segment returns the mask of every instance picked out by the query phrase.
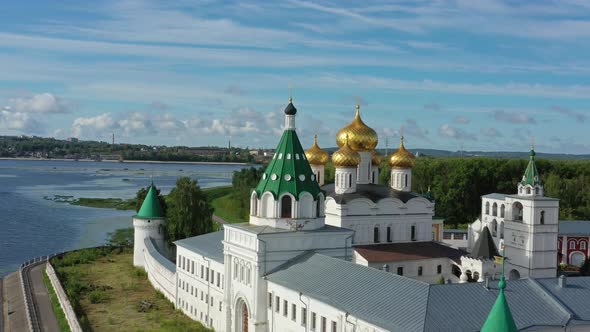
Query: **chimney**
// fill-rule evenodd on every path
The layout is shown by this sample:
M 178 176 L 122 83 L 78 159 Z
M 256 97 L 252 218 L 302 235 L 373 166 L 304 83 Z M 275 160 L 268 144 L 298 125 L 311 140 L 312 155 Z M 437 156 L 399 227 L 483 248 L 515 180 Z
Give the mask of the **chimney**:
M 566 275 L 560 275 L 558 279 L 558 284 L 559 288 L 566 288 L 567 286 L 567 280 L 565 276 Z
M 485 288 L 488 289 L 489 289 L 489 284 L 490 278 L 487 274 L 485 277 Z
M 386 264 L 384 264 L 383 267 L 383 271 L 388 272 L 389 272 L 389 266 Z

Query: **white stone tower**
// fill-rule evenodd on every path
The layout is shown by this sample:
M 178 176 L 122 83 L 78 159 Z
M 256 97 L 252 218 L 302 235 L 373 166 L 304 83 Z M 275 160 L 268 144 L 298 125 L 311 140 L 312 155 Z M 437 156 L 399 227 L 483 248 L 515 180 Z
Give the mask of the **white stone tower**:
M 146 238 L 155 245 L 156 249 L 165 255 L 166 251 L 165 242 L 165 231 L 166 222 L 164 213 L 159 203 L 155 187 L 152 183 L 141 207 L 138 213 L 133 216 L 134 236 L 134 258 L 133 265 L 139 267 L 144 267 L 145 263 L 144 258 L 144 252 L 146 249 Z
M 315 174 L 316 182 L 318 182 L 319 186 L 323 186 L 325 182 L 325 164 L 329 161 L 329 156 L 327 152 L 319 147 L 318 143 L 317 134 L 314 137 L 314 143 L 310 148 L 305 151 L 305 155 L 309 163 L 314 174 Z
M 284 112 L 287 124 L 273 157 L 258 184 L 251 194 L 251 207 L 249 223 L 239 224 L 227 224 L 224 228 L 224 266 L 225 272 L 224 307 L 226 311 L 226 323 L 227 331 L 253 331 L 257 332 L 282 331 L 284 326 L 277 326 L 269 312 L 269 306 L 282 306 L 283 294 L 269 294 L 265 274 L 288 261 L 310 250 L 327 255 L 344 259 L 350 259 L 353 231 L 327 226 L 324 222 L 324 195 L 320 189 L 295 130 L 295 118 L 297 111 L 291 99 Z
M 516 279 L 522 277 L 532 277 L 536 278 L 555 277 L 557 272 L 557 243 L 559 208 L 559 199 L 544 197 L 543 188 L 535 163 L 535 151 L 531 148 L 530 160 L 522 179 L 518 186 L 519 194 L 506 197 L 507 209 L 504 224 L 504 242 L 508 259 L 506 263 L 509 279 Z
M 400 136 L 400 145 L 398 149 L 389 156 L 389 163 L 391 170 L 390 187 L 398 191 L 411 192 L 412 176 L 412 169 L 415 165 L 415 156 L 409 151 L 404 148 L 404 137 Z

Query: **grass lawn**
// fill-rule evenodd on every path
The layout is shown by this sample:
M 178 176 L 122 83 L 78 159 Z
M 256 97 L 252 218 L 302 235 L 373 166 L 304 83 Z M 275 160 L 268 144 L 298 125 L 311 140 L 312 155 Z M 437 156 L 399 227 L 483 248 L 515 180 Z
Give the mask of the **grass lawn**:
M 53 259 L 52 262 L 77 314 L 83 329 L 96 332 L 129 331 L 211 331 L 199 323 L 190 319 L 179 311 L 175 310 L 172 304 L 160 293 L 155 290 L 148 281 L 145 271 L 132 267 L 133 253 L 130 249 L 87 249 L 65 255 L 63 259 Z M 142 302 L 152 303 L 152 307 L 145 311 L 139 310 Z
M 61 332 L 69 332 L 71 331 L 67 320 L 59 302 L 57 295 L 49 278 L 46 273 L 43 273 L 43 282 L 47 288 L 53 311 L 55 315 Z
M 135 209 L 135 205 L 136 203 L 135 198 L 131 199 L 108 198 L 80 198 L 71 202 L 71 204 L 76 205 L 98 208 L 108 208 L 122 210 L 131 210 Z
M 229 195 L 222 196 L 212 200 L 212 205 L 214 209 L 214 214 L 223 219 L 229 223 L 239 223 L 247 221 L 247 216 L 240 214 L 236 207 L 237 202 L 233 198 L 231 194 L 227 194 Z

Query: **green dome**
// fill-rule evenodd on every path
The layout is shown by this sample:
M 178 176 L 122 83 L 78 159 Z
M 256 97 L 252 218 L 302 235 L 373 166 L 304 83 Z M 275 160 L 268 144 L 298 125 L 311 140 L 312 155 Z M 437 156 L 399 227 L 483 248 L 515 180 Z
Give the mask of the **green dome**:
M 155 187 L 152 183 L 148 192 L 140 209 L 135 217 L 142 219 L 148 219 L 163 218 L 165 217 L 162 209 L 160 205 Z
M 505 296 L 504 291 L 506 283 L 503 275 L 498 285 L 500 289 L 500 291 L 496 301 L 491 310 L 480 332 L 514 332 L 518 331 Z

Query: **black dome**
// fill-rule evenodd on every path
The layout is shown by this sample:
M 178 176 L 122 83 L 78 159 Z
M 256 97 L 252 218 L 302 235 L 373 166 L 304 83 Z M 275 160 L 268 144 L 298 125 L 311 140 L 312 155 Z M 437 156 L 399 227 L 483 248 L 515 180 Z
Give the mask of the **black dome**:
M 288 115 L 295 115 L 297 113 L 297 109 L 295 107 L 292 103 L 293 102 L 289 102 L 289 103 L 286 107 L 284 111 L 285 114 Z

